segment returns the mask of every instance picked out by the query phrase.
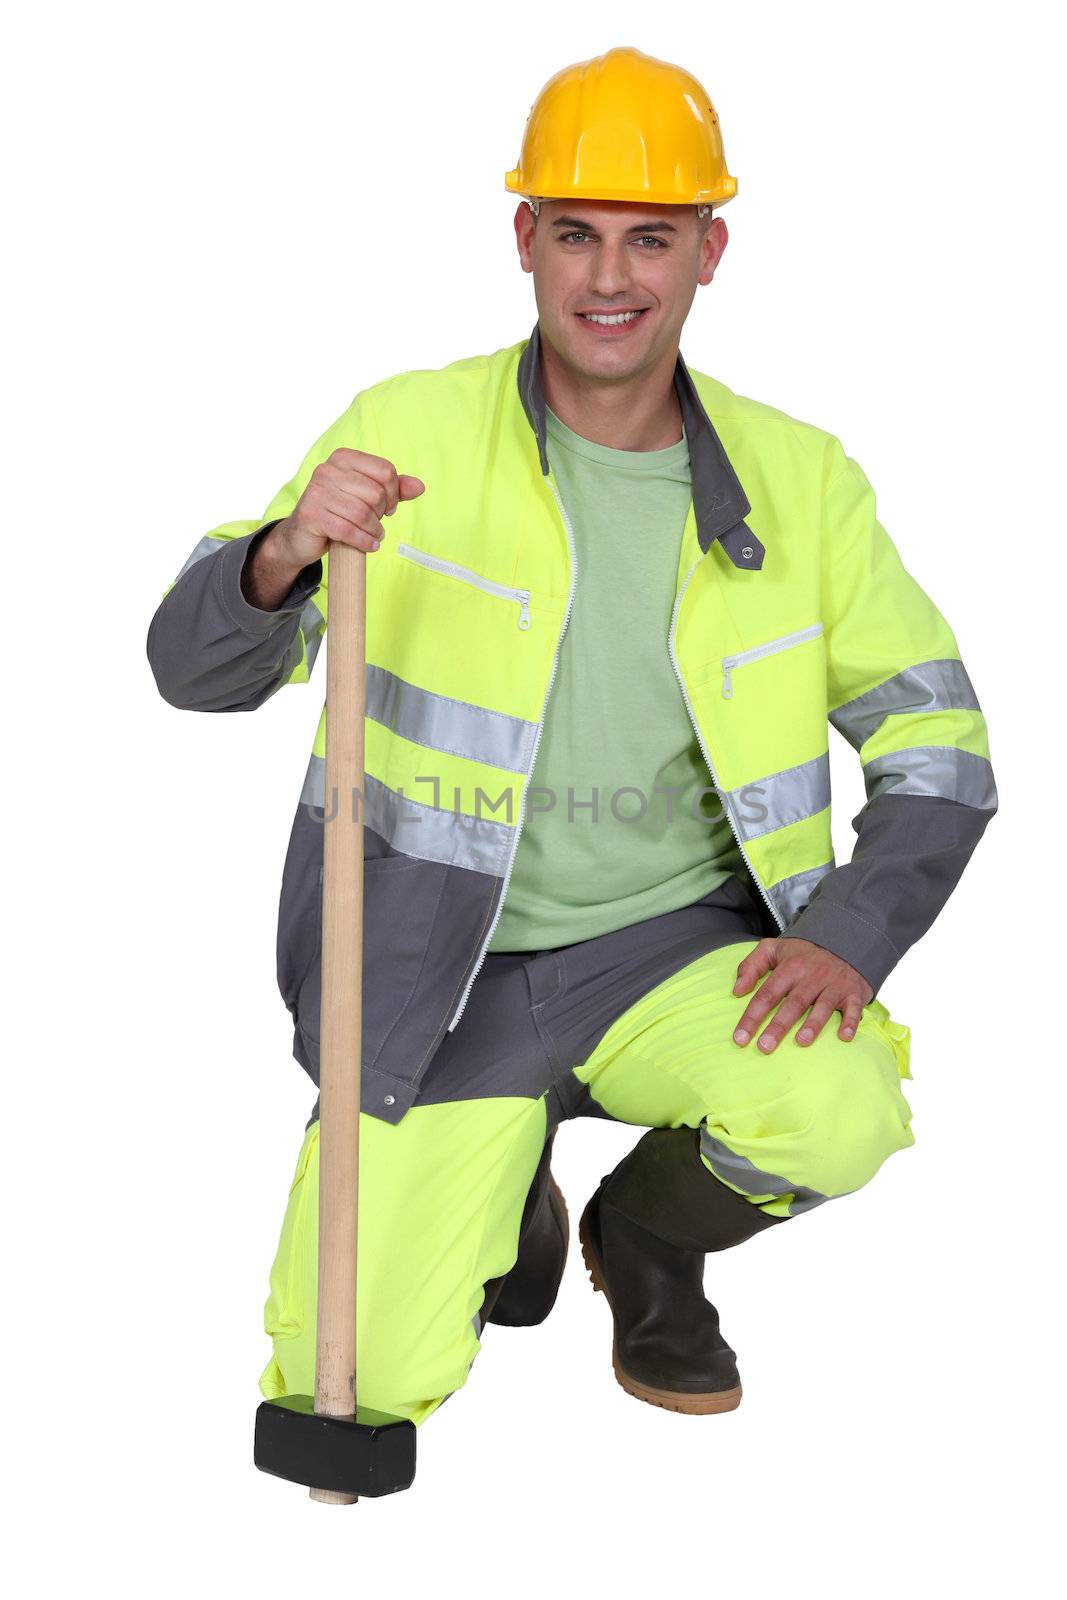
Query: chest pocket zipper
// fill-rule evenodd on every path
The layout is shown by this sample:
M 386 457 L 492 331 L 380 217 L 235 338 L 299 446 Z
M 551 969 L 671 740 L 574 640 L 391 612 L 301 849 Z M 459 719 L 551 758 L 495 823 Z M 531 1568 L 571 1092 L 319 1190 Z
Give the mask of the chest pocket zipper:
M 478 574 L 466 567 L 431 555 L 404 542 L 397 545 L 397 554 L 418 564 L 471 585 L 483 591 L 517 603 L 520 608 L 518 622 L 519 628 L 525 630 L 531 626 L 530 605 L 530 591 L 501 585 Z
M 820 621 L 805 628 L 783 636 L 735 655 L 723 658 L 723 698 L 732 698 L 731 674 L 734 668 L 802 643 L 817 637 L 823 633 L 823 625 Z

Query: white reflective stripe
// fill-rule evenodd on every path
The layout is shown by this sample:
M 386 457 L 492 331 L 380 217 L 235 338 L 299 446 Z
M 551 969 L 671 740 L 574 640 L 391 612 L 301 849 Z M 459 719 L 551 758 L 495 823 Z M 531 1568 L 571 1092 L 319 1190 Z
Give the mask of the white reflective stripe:
M 365 774 L 364 822 L 386 840 L 394 849 L 412 857 L 482 872 L 502 878 L 515 830 L 505 824 L 427 805 L 395 791 L 370 774 Z M 312 755 L 300 797 L 302 804 L 325 811 L 325 759 Z M 329 807 L 329 815 L 336 815 L 336 801 Z
M 831 1197 L 777 1175 L 768 1173 L 758 1168 L 748 1159 L 736 1153 L 702 1127 L 700 1131 L 700 1151 L 716 1176 L 746 1195 L 758 1196 L 791 1194 L 794 1198 L 788 1209 L 789 1216 L 803 1213 L 826 1201 Z
M 879 729 L 887 716 L 926 713 L 947 710 L 981 710 L 972 683 L 961 661 L 949 657 L 916 664 L 905 669 L 829 713 L 829 720 L 855 749 L 859 750 Z
M 175 583 L 194 565 L 206 557 L 217 552 L 230 542 L 228 539 L 211 536 L 205 536 L 197 544 L 185 562 L 177 576 Z
M 369 662 L 366 667 L 366 715 L 413 743 L 506 770 L 526 774 L 530 769 L 537 724 L 429 691 L 407 681 Z
M 305 642 L 308 674 L 312 671 L 325 630 L 325 619 L 321 612 L 310 598 L 305 604 L 300 615 L 300 626 Z
M 489 579 L 464 566 L 430 554 L 408 544 L 400 543 L 397 547 L 397 554 L 418 564 L 500 597 L 517 602 L 520 606 L 519 626 L 524 629 L 530 627 L 530 590 L 510 587 Z
M 818 622 L 731 656 L 724 657 L 722 663 L 724 676 L 723 687 L 723 698 L 732 698 L 731 672 L 737 667 L 803 643 L 820 636 L 823 632 L 823 622 Z
M 738 834 L 745 840 L 750 840 L 815 815 L 831 804 L 829 752 L 827 752 L 811 760 L 727 792 L 725 797 Z
M 836 867 L 836 859 L 832 858 L 817 866 L 797 873 L 768 886 L 767 891 L 784 926 L 791 924 L 809 902 L 816 884 Z
M 999 804 L 990 759 L 953 747 L 926 746 L 908 748 L 880 756 L 864 764 L 863 771 L 869 801 L 882 794 L 931 796 L 952 800 L 981 810 L 995 810 Z

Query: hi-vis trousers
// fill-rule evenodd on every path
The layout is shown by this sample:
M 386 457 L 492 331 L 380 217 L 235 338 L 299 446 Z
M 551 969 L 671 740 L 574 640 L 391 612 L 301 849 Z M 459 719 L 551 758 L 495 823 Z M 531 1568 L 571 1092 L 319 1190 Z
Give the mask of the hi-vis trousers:
M 522 1210 L 547 1139 L 565 1118 L 603 1115 L 641 1127 L 698 1128 L 709 1186 L 722 1182 L 773 1216 L 793 1216 L 864 1186 L 890 1154 L 915 1142 L 899 1080 L 909 1072 L 909 1031 L 876 999 L 865 1008 L 853 1040 L 837 1039 L 838 1013 L 808 1047 L 795 1044 L 796 1025 L 771 1054 L 732 1043 L 732 1032 L 748 1000 L 731 994 L 739 963 L 759 941 L 759 921 L 749 888 L 735 877 L 694 905 L 558 951 L 487 955 L 459 1024 L 434 1055 L 416 1103 L 395 1126 L 363 1113 L 360 1128 L 357 1330 L 359 1403 L 422 1422 L 466 1380 L 479 1348 L 484 1285 L 507 1273 L 516 1260 Z M 314 1392 L 317 1277 L 318 1113 L 306 1129 L 288 1198 L 264 1316 L 274 1352 L 259 1381 L 265 1397 Z

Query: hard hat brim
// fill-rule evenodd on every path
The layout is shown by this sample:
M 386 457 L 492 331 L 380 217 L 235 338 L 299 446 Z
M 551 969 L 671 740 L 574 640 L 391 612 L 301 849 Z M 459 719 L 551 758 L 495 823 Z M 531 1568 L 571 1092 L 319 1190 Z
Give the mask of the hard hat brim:
M 595 192 L 578 187 L 564 195 L 532 195 L 520 179 L 512 181 L 516 175 L 509 172 L 505 177 L 505 186 L 508 191 L 528 198 L 570 200 L 601 200 L 637 204 L 686 206 L 702 204 L 723 205 L 736 196 L 738 182 L 732 178 L 719 189 L 705 189 L 692 196 L 669 195 L 633 190 L 609 190 L 598 186 Z

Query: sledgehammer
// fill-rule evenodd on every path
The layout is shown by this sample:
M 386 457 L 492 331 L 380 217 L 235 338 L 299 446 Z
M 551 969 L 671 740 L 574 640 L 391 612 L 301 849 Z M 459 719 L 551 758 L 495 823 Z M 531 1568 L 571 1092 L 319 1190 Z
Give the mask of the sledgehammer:
M 254 1459 L 256 1468 L 310 1487 L 312 1500 L 343 1505 L 409 1488 L 415 1473 L 415 1427 L 409 1420 L 359 1406 L 356 1397 L 356 1277 L 363 952 L 363 837 L 366 553 L 361 549 L 333 541 L 328 554 L 329 623 L 327 633 L 326 749 L 320 1053 L 318 1284 L 315 1396 L 289 1395 L 260 1404 L 256 1415 Z

